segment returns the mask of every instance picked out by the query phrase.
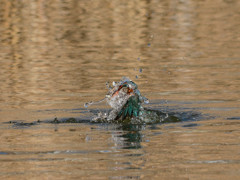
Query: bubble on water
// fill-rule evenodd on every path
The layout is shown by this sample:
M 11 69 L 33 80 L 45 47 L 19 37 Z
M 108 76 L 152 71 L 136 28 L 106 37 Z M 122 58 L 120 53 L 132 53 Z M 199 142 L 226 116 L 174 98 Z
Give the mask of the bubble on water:
M 141 69 L 140 67 L 139 72 L 142 73 L 142 68 Z
M 150 44 L 149 42 L 147 46 L 150 47 L 151 46 L 151 42 Z

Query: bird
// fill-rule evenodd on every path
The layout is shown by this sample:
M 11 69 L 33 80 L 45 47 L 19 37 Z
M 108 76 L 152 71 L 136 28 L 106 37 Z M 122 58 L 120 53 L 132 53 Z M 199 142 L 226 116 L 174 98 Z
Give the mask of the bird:
M 108 86 L 109 90 L 108 94 L 106 96 L 108 104 L 113 108 L 112 114 L 111 112 L 110 115 L 109 119 L 119 120 L 119 119 L 123 120 L 127 118 L 134 118 L 138 117 L 143 109 L 142 105 L 145 101 L 146 104 L 148 101 L 147 97 L 142 96 L 138 88 L 137 84 L 128 78 L 127 77 L 123 77 L 121 81 L 116 83 L 117 82 L 113 82 L 113 87 Z
M 92 118 L 92 122 L 120 123 L 143 124 L 149 124 L 163 122 L 178 122 L 180 118 L 178 118 L 173 115 L 168 114 L 170 113 L 165 113 L 157 110 L 150 109 L 143 107 L 144 102 L 146 104 L 150 102 L 146 97 L 142 96 L 138 88 L 137 84 L 127 77 L 123 77 L 119 82 L 113 82 L 111 87 L 108 82 L 106 84 L 108 89 L 108 93 L 106 94 L 105 98 L 97 102 L 91 102 L 87 105 L 101 102 L 105 100 L 112 108 L 109 112 L 105 113 L 99 112 L 96 116 Z

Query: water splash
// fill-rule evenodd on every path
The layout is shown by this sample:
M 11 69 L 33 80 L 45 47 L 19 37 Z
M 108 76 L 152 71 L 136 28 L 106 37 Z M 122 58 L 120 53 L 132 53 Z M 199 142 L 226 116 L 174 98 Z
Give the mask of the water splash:
M 92 101 L 86 103 L 85 102 L 84 107 L 87 108 L 91 105 L 92 105 Z
M 107 89 L 111 90 L 112 88 L 109 83 L 110 82 L 106 82 L 106 85 Z
M 86 108 L 93 104 L 98 104 L 105 101 L 110 105 L 112 109 L 107 112 L 99 112 L 92 118 L 91 122 L 112 123 L 120 123 L 143 124 L 149 124 L 167 121 L 179 121 L 179 119 L 173 116 L 171 116 L 167 113 L 164 113 L 159 111 L 147 109 L 143 107 L 143 104 L 148 104 L 149 100 L 145 97 L 141 95 L 137 85 L 127 77 L 123 77 L 119 82 L 113 82 L 111 87 L 107 81 L 106 85 L 109 91 L 106 95 L 102 100 L 94 102 L 93 101 L 83 104 Z
M 149 100 L 148 99 L 144 97 L 144 104 L 149 104 Z
M 107 112 L 99 112 L 93 117 L 91 121 L 94 122 L 120 123 L 143 124 L 162 122 L 170 119 L 175 121 L 177 119 L 171 117 L 171 119 L 167 113 L 160 112 L 153 110 L 146 109 L 141 105 L 150 103 L 146 97 L 142 96 L 139 90 L 137 85 L 127 77 L 123 77 L 119 82 L 112 82 L 112 88 L 109 84 L 109 82 L 105 83 L 108 89 L 108 93 L 106 95 L 102 100 L 94 102 L 93 101 L 83 104 L 86 108 L 93 104 L 97 104 L 106 101 L 110 105 L 112 109 Z
M 106 100 L 106 97 L 98 101 L 93 102 L 95 101 L 91 101 L 84 104 L 84 107 L 87 108 L 92 105 L 94 104 L 98 104 L 101 103 Z

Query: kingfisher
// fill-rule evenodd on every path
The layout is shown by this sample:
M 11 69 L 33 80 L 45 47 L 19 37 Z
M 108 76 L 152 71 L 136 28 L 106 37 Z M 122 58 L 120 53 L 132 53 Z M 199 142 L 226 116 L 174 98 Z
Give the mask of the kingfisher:
M 120 82 L 113 82 L 113 87 L 112 87 L 107 84 L 109 91 L 106 96 L 107 103 L 113 108 L 111 112 L 109 114 L 107 119 L 112 120 L 123 120 L 127 118 L 135 118 L 141 115 L 141 111 L 143 110 L 142 104 L 145 103 L 143 102 L 148 103 L 148 99 L 141 95 L 141 94 L 136 83 L 124 76 Z
M 144 108 L 143 105 L 149 103 L 148 99 L 142 95 L 138 89 L 138 85 L 128 78 L 127 77 L 123 77 L 120 82 L 113 82 L 113 86 L 110 86 L 109 83 L 106 84 L 109 91 L 108 92 L 105 98 L 97 102 L 91 102 L 86 104 L 95 104 L 106 100 L 107 102 L 112 108 L 108 113 L 99 112 L 97 116 L 92 119 L 92 122 L 114 122 L 139 124 L 140 123 L 149 124 L 161 122 L 175 122 L 180 120 L 173 116 L 169 116 L 169 114 L 161 112 L 161 111 Z

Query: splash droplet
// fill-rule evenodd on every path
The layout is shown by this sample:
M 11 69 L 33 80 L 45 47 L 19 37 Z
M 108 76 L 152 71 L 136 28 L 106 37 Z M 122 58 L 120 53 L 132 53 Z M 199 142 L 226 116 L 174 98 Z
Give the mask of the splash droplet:
M 106 86 L 110 91 L 112 88 L 109 83 L 110 82 L 106 82 Z
M 91 101 L 89 102 L 84 104 L 84 107 L 87 108 L 94 103 Z
M 140 57 L 138 57 L 137 60 L 140 61 Z
M 136 75 L 136 79 L 138 79 L 138 75 Z
M 150 44 L 149 42 L 147 46 L 150 47 L 151 46 L 151 42 Z
M 144 102 L 145 104 L 149 104 L 149 100 L 147 99 L 145 99 Z
M 142 68 L 141 69 L 140 67 L 139 72 L 142 73 Z
M 88 102 L 84 104 L 84 107 L 87 108 L 93 104 L 98 104 L 106 100 L 107 96 L 106 94 L 106 97 L 98 101 L 94 101 L 96 102 L 92 101 Z
M 84 106 L 86 108 L 88 108 L 88 103 L 85 103 Z

